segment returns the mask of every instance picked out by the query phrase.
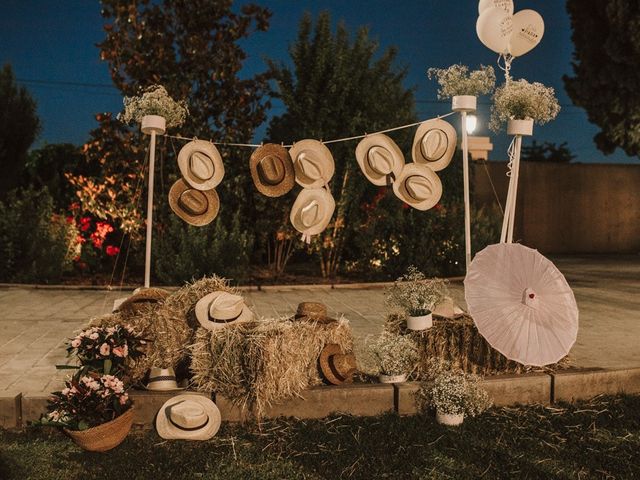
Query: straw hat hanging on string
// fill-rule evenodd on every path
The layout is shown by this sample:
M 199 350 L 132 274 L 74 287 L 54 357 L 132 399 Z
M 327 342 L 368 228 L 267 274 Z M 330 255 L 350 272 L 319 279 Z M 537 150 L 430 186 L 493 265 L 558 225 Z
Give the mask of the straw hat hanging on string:
M 329 149 L 320 141 L 311 139 L 307 139 L 295 143 L 291 148 L 289 152 L 293 161 L 295 173 L 295 180 L 301 186 L 305 188 L 318 188 L 327 185 L 333 176 L 335 171 L 335 165 L 333 157 Z
M 184 179 L 178 179 L 171 188 L 169 194 L 169 203 L 173 212 L 186 222 L 194 226 L 203 226 L 208 224 L 215 219 L 218 213 L 220 204 L 217 192 L 213 189 L 203 191 L 193 188 Z
M 299 194 L 292 207 L 290 214 L 290 220 L 295 229 L 302 233 L 302 240 L 309 244 L 312 236 L 320 233 L 326 229 L 333 215 L 335 208 L 335 201 L 331 193 L 326 188 L 304 188 Z
M 220 411 L 214 402 L 204 396 L 196 394 L 182 394 L 167 400 L 158 412 L 156 419 L 156 428 L 158 435 L 164 439 L 201 440 L 207 440 L 215 436 L 221 426 L 221 416 Z
M 434 119 L 422 123 L 418 128 L 415 134 L 412 149 L 412 158 L 415 163 L 425 164 L 434 172 L 439 171 L 447 167 L 452 159 L 456 148 L 457 140 L 457 134 L 455 129 L 452 125 L 445 121 L 440 119 Z
M 180 151 L 178 155 L 178 165 L 181 173 L 184 179 L 192 188 L 203 191 L 210 190 L 216 187 L 222 180 L 224 176 L 224 166 L 219 152 L 213 143 L 201 140 L 193 140 L 184 146 Z
M 295 175 L 293 162 L 289 153 L 283 146 L 274 144 L 266 144 L 256 149 L 251 156 L 250 161 L 250 171 L 254 184 L 259 192 L 268 197 L 279 197 L 289 192 L 293 187 L 295 183 Z
M 397 197 L 412 207 L 421 210 L 428 210 L 437 204 L 441 197 L 442 193 L 442 185 L 438 176 L 428 167 L 421 164 L 411 163 L 405 165 L 398 178 L 393 184 L 393 190 Z
M 248 307 L 241 296 L 222 291 L 216 291 L 201 298 L 197 303 L 195 309 L 196 318 L 203 327 L 209 330 L 216 330 L 224 327 L 233 322 L 251 321 L 254 317 L 253 313 Z
M 382 134 L 376 134 L 367 136 L 357 145 L 355 154 L 357 162 L 366 178 L 372 183 L 379 186 L 391 185 L 399 175 L 405 163 L 404 156 L 396 143 L 389 136 Z

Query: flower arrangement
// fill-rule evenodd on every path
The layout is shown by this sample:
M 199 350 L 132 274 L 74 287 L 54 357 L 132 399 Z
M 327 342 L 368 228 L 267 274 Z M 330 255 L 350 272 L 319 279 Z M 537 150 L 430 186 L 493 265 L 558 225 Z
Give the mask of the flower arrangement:
M 450 370 L 446 370 L 437 375 L 432 385 L 423 385 L 418 392 L 419 402 L 425 407 L 429 406 L 443 414 L 473 417 L 482 413 L 491 406 L 491 402 L 486 391 L 480 386 L 480 376 Z
M 113 375 L 101 375 L 97 373 L 92 373 L 65 381 L 65 387 L 62 391 L 53 392 L 47 407 L 47 412 L 41 419 L 40 424 L 67 428 L 80 431 L 106 423 L 125 413 L 132 405 L 122 380 Z
M 385 331 L 372 342 L 369 345 L 369 349 L 372 355 L 379 373 L 390 376 L 407 375 L 413 371 L 418 360 L 418 349 L 416 343 L 408 335 L 400 335 Z
M 124 123 L 128 124 L 134 122 L 141 123 L 144 116 L 151 115 L 157 115 L 165 118 L 167 128 L 176 127 L 183 124 L 189 112 L 186 101 L 176 101 L 171 98 L 165 88 L 160 85 L 153 85 L 144 90 L 142 95 L 124 98 L 124 112 L 119 114 L 117 118 Z
M 386 299 L 387 305 L 393 308 L 398 308 L 406 314 L 415 317 L 427 315 L 448 295 L 448 289 L 445 281 L 441 279 L 427 279 L 423 273 L 419 271 L 416 267 L 410 266 L 405 274 L 397 279 L 394 284 L 387 292 Z
M 438 99 L 446 99 L 461 95 L 477 96 L 491 93 L 495 87 L 496 78 L 494 70 L 491 66 L 485 66 L 481 65 L 479 69 L 470 72 L 467 66 L 460 64 L 456 64 L 444 69 L 430 68 L 427 73 L 429 79 L 435 78 L 439 84 Z
M 520 120 L 531 119 L 540 124 L 544 124 L 556 118 L 559 112 L 560 108 L 554 89 L 537 82 L 530 83 L 522 78 L 521 80 L 511 80 L 500 87 L 494 92 L 490 124 L 490 128 L 495 132 L 499 132 L 504 123 L 511 119 L 516 119 Z

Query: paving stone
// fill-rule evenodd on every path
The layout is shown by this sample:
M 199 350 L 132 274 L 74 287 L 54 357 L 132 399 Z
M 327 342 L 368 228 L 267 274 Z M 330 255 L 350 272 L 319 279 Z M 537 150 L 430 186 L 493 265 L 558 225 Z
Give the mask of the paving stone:
M 30 422 L 34 422 L 38 420 L 42 414 L 46 412 L 46 406 L 49 395 L 41 392 L 34 392 L 32 393 L 23 393 L 21 405 L 22 405 L 21 424 L 23 427 L 28 425 Z
M 618 369 L 614 370 L 596 369 L 560 372 L 553 374 L 554 401 L 558 402 L 562 401 L 569 402 L 588 399 L 601 394 L 640 393 L 640 367 L 630 369 Z
M 21 393 L 15 393 L 4 392 L 0 394 L 0 428 L 17 428 L 20 426 L 21 418 Z

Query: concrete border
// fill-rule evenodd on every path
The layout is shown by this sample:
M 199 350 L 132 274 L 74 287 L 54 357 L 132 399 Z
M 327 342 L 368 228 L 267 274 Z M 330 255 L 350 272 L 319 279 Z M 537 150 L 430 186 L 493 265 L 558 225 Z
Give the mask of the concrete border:
M 576 371 L 557 372 L 551 375 L 553 381 L 554 401 L 560 401 L 571 402 L 588 399 L 601 394 L 614 395 L 620 393 L 635 394 L 640 393 L 640 368 L 610 370 L 604 369 L 587 369 Z

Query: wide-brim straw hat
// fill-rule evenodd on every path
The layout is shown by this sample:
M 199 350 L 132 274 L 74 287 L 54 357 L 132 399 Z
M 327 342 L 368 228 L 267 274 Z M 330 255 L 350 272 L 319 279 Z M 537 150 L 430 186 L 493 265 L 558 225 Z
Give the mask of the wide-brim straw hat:
M 360 141 L 356 148 L 356 159 L 365 177 L 372 183 L 379 186 L 391 185 L 399 175 L 405 163 L 404 155 L 396 143 L 389 136 L 382 134 L 376 134 L 367 136 Z
M 216 187 L 222 180 L 224 176 L 224 168 L 221 156 L 214 144 L 208 141 L 198 140 L 193 140 L 185 145 L 180 151 L 178 155 L 178 166 L 185 181 L 193 188 L 199 190 L 210 190 Z
M 447 122 L 441 119 L 434 119 L 422 123 L 418 128 L 415 134 L 412 149 L 412 158 L 415 163 L 425 164 L 435 172 L 446 168 L 452 160 L 457 144 L 457 134 L 455 128 Z
M 124 300 L 114 311 L 120 311 L 124 312 L 131 311 L 135 311 L 138 306 L 145 304 L 151 304 L 162 303 L 170 294 L 167 290 L 151 287 L 149 288 L 139 288 L 134 291 L 132 295 Z
M 221 426 L 221 414 L 215 403 L 208 398 L 198 394 L 182 394 L 167 400 L 159 410 L 156 419 L 156 428 L 158 435 L 164 439 L 201 440 L 207 440 L 215 436 Z
M 216 330 L 222 328 L 232 323 L 249 321 L 254 318 L 253 313 L 246 304 L 241 296 L 232 294 L 224 291 L 216 291 L 204 296 L 196 303 L 195 314 L 198 321 L 203 327 L 209 330 Z
M 324 188 L 304 188 L 298 195 L 292 207 L 290 214 L 290 220 L 295 229 L 307 236 L 315 235 L 320 233 L 326 229 L 335 211 L 335 200 L 329 191 Z
M 427 165 L 411 163 L 406 164 L 397 180 L 393 184 L 393 190 L 397 197 L 412 207 L 421 210 L 427 210 L 435 206 L 442 196 L 442 185 L 438 175 L 433 172 Z
M 254 184 L 259 192 L 269 197 L 279 197 L 289 192 L 295 184 L 295 173 L 292 159 L 287 149 L 280 145 L 274 144 L 266 144 L 256 149 L 251 156 L 250 161 L 250 171 Z
M 317 302 L 302 302 L 298 305 L 294 320 L 301 320 L 326 324 L 336 322 L 336 319 L 328 317 L 327 308 L 325 304 Z
M 169 193 L 169 203 L 173 212 L 186 222 L 194 226 L 203 226 L 208 224 L 214 220 L 218 213 L 220 205 L 218 194 L 214 189 L 203 191 L 196 189 L 190 187 L 183 179 L 179 179 L 172 186 Z
M 335 164 L 334 159 L 329 149 L 320 141 L 311 139 L 307 139 L 295 143 L 289 150 L 290 155 L 293 161 L 296 182 L 301 186 L 305 188 L 317 188 L 327 185 L 335 173 Z
M 152 391 L 177 391 L 184 390 L 184 387 L 178 387 L 177 381 L 174 369 L 170 367 L 166 368 L 152 367 L 149 372 L 149 378 L 145 388 Z
M 330 383 L 334 385 L 339 385 L 345 383 L 351 383 L 353 380 L 353 376 L 357 369 L 356 359 L 354 353 L 344 353 L 339 345 L 335 344 L 327 344 L 323 349 L 319 358 L 320 370 L 324 378 Z

